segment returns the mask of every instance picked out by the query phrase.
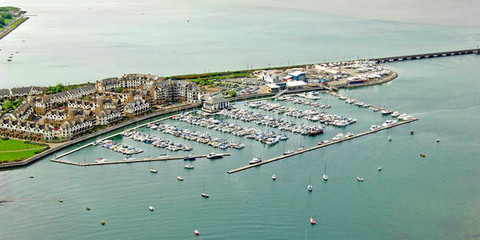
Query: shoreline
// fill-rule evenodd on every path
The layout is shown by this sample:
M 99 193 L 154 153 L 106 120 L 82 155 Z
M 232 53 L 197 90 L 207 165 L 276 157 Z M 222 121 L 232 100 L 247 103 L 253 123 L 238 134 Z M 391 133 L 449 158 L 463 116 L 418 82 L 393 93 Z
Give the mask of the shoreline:
M 27 20 L 30 18 L 28 17 L 19 17 L 21 18 L 17 18 L 14 22 L 9 25 L 9 29 L 5 30 L 4 32 L 0 33 L 0 40 L 7 36 L 9 34 L 14 30 L 17 28 Z

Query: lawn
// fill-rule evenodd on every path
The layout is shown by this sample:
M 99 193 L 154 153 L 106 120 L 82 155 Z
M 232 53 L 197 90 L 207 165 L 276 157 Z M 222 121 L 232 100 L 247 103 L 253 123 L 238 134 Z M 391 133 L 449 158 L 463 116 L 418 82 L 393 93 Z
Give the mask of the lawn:
M 48 147 L 44 145 L 34 144 L 23 141 L 11 139 L 6 140 L 0 140 L 0 162 L 7 161 L 12 161 L 25 159 L 35 155 L 35 153 L 39 152 Z

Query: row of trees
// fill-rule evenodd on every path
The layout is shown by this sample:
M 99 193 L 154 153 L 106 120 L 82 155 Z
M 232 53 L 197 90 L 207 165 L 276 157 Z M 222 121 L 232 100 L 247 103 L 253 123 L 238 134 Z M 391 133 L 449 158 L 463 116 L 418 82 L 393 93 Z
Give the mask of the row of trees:
M 6 25 L 5 20 L 8 19 L 12 19 L 13 17 L 11 13 L 2 13 L 0 17 L 0 27 L 4 27 Z

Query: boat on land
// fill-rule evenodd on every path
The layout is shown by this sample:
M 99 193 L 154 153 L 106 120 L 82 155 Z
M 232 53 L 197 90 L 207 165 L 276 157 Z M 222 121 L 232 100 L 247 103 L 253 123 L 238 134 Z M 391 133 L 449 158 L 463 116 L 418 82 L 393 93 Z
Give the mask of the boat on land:
M 356 177 L 357 181 L 362 182 L 364 181 L 364 178 L 358 176 Z
M 311 225 L 315 225 L 316 224 L 316 220 L 312 217 L 311 216 L 310 221 Z
M 155 208 L 153 206 L 149 206 L 148 209 L 153 212 L 154 210 L 155 212 Z
M 158 173 L 158 170 L 153 168 L 151 168 L 150 171 L 152 173 Z
M 262 161 L 261 157 L 258 156 L 254 157 L 250 162 L 249 160 L 249 164 L 256 164 L 262 162 Z
M 211 152 L 213 153 L 210 153 L 207 155 L 207 159 L 216 159 L 223 158 L 223 155 L 222 154 L 218 154 Z
M 276 174 L 273 174 L 271 178 L 273 178 L 271 179 L 275 181 L 277 178 Z
M 327 166 L 325 162 L 325 168 L 324 173 L 322 177 L 324 181 L 328 181 L 328 176 L 326 172 L 326 168 Z

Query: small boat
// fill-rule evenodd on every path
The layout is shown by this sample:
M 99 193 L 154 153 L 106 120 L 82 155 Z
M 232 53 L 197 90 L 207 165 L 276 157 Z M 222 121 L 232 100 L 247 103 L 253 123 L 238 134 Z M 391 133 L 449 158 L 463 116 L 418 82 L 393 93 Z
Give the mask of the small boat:
M 151 168 L 150 171 L 152 173 L 158 173 L 158 170 L 153 168 Z
M 323 177 L 322 177 L 324 181 L 328 181 L 328 175 L 326 173 L 326 165 L 325 163 L 325 168 L 324 172 Z
M 362 182 L 364 181 L 364 179 L 358 176 L 356 177 L 357 181 Z
M 62 200 L 64 199 L 60 198 L 59 197 L 58 202 L 62 202 L 61 203 L 64 201 Z
M 204 186 L 204 190 L 201 194 L 201 196 L 205 198 L 209 198 L 209 194 L 205 191 L 205 183 Z
M 313 186 L 310 184 L 307 185 L 307 190 L 311 192 L 313 190 Z
M 378 171 L 382 171 L 383 167 L 381 166 L 379 166 L 378 169 Z
M 196 157 L 192 154 L 189 155 L 183 159 L 186 161 L 192 161 L 196 160 Z
M 437 138 L 436 143 L 439 143 L 440 141 L 440 139 L 438 139 Z
M 425 158 L 427 156 L 424 154 L 420 154 L 421 157 Z
M 153 212 L 154 210 L 155 212 L 155 208 L 153 206 L 149 206 L 148 209 Z
M 309 136 L 315 136 L 323 133 L 324 132 L 323 128 L 319 128 L 321 127 L 317 128 L 317 129 L 310 132 L 309 131 Z
M 249 164 L 256 164 L 262 162 L 262 161 L 261 157 L 258 156 L 254 157 L 250 162 L 249 160 Z
M 183 168 L 188 169 L 194 169 L 194 166 L 190 164 L 187 164 L 183 166 L 185 167 Z
M 383 109 L 382 111 L 381 109 L 381 113 L 383 116 L 387 116 L 393 113 L 391 112 L 393 111 L 391 111 L 387 109 Z
M 180 176 L 178 176 L 175 178 L 179 181 L 184 181 L 184 178 Z
M 99 163 L 103 163 L 107 161 L 105 159 L 100 157 L 101 158 L 99 158 L 94 162 Z
M 207 159 L 216 159 L 223 158 L 223 155 L 222 154 L 218 154 L 211 152 L 213 153 L 210 153 L 207 155 Z
M 313 226 L 314 225 L 316 224 L 316 220 L 312 217 L 310 218 L 310 222 Z
M 391 113 L 392 118 L 393 117 L 397 117 L 401 115 L 401 113 L 397 111 L 393 111 L 395 112 Z
M 410 130 L 410 135 L 414 135 L 414 130 Z
M 393 140 L 392 136 L 388 136 L 387 140 L 388 138 L 388 141 L 392 141 Z
M 291 149 L 283 153 L 283 155 L 288 155 L 296 152 L 296 150 L 295 149 Z
M 276 174 L 273 174 L 271 178 L 273 178 L 271 179 L 275 181 L 277 178 Z
M 200 236 L 200 232 L 199 231 L 195 229 L 194 232 L 194 234 L 198 236 L 199 234 Z

